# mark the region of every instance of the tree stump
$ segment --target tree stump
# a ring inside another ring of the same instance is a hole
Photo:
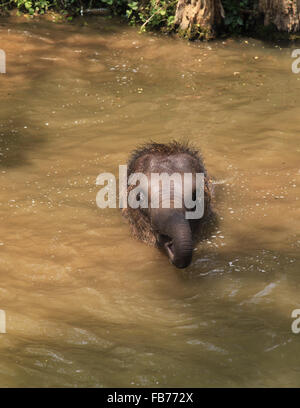
[[[215,32],[215,28],[221,21],[224,16],[224,11],[220,0],[178,0],[175,17],[175,25],[178,26],[178,30],[180,34],[191,39],[198,37],[207,37],[205,38],[213,37]]]
[[[279,31],[291,32],[295,32],[299,31],[300,27],[300,0],[259,0],[259,9],[264,15],[264,25],[267,26],[273,23]]]

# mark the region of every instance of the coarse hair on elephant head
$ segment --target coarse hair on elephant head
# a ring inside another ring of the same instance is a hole
[[[147,244],[155,246],[165,251],[173,264],[179,268],[184,268],[190,265],[195,242],[208,236],[215,219],[215,215],[211,202],[212,198],[211,185],[201,155],[191,144],[174,141],[166,144],[152,142],[145,144],[133,151],[129,160],[127,170],[127,176],[128,180],[133,173],[142,173],[149,181],[152,173],[170,175],[179,173],[184,180],[184,174],[188,173],[192,175],[193,180],[189,187],[191,196],[196,199],[195,175],[199,173],[203,174],[204,180],[203,186],[204,194],[203,214],[201,218],[193,219],[187,219],[185,215],[187,210],[183,196],[180,198],[182,206],[175,206],[175,180],[173,184],[173,195],[169,195],[170,205],[168,209],[163,205],[164,195],[162,184],[159,184],[160,191],[155,192],[159,195],[159,208],[152,208],[151,203],[152,196],[150,189],[145,194],[149,200],[147,208],[133,208],[129,205],[122,210],[123,215],[128,219],[134,236]],[[133,185],[129,184],[127,191],[127,196],[138,184]],[[186,194],[186,190],[181,187],[181,195]],[[136,199],[141,199],[138,194]]]

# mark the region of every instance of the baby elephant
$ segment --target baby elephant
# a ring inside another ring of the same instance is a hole
[[[211,190],[209,180],[201,157],[197,150],[186,144],[174,141],[167,144],[151,143],[144,145],[133,152],[129,161],[127,171],[128,185],[126,197],[127,208],[123,208],[122,213],[129,220],[133,235],[147,244],[153,245],[164,250],[173,264],[179,268],[184,268],[190,265],[195,242],[209,233],[214,217],[214,213],[211,206]],[[169,183],[161,176],[167,176]],[[157,176],[161,177],[157,183]]]

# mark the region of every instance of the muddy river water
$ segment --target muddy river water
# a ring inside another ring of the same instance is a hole
[[[182,387],[219,386],[300,386],[300,335],[292,332],[292,311],[300,307],[300,144],[300,76],[291,71],[293,44],[285,47],[250,39],[226,40],[208,43],[190,43],[153,34],[140,35],[136,28],[100,18],[66,24],[21,19],[0,20],[0,48],[6,52],[6,74],[0,74],[0,309],[6,312],[6,334],[0,334],[0,386],[136,387],[141,386]],[[125,164],[131,149],[148,140],[167,142],[174,138],[193,142],[202,152],[208,171],[215,181],[215,207],[221,220],[215,235],[197,246],[191,266],[184,271],[175,269],[159,251],[134,240],[118,209],[100,210],[96,204],[96,176],[103,172],[118,173],[118,164]]]

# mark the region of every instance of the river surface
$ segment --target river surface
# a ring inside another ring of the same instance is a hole
[[[0,75],[0,308],[6,312],[6,334],[0,334],[0,386],[5,387],[149,387],[234,387],[300,386],[300,335],[292,332],[292,311],[300,307],[300,95],[300,76],[291,71],[293,44],[288,48],[251,39],[226,40],[207,43],[191,43],[153,34],[139,35],[138,30],[113,20],[94,18],[65,24],[21,18],[1,19],[0,24],[0,48],[6,52],[7,73]],[[106,171],[118,175],[118,164],[125,164],[132,149],[145,141],[167,142],[174,138],[193,142],[202,152],[208,171],[215,182],[215,206],[220,218],[218,229],[210,239],[198,244],[191,266],[184,271],[175,269],[159,251],[133,239],[118,209],[99,209],[96,204],[96,176]]]

